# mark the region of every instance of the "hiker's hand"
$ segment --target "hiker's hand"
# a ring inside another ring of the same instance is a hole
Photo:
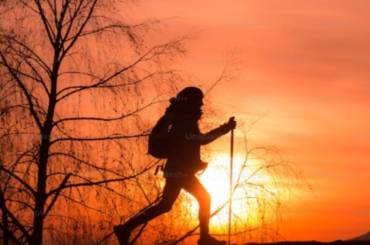
[[[227,123],[228,128],[231,130],[235,129],[236,128],[236,124],[235,117],[230,117]]]

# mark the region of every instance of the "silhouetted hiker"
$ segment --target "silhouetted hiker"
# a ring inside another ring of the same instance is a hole
[[[170,211],[181,190],[184,189],[195,197],[199,204],[200,237],[198,244],[216,245],[225,244],[227,242],[217,240],[209,235],[209,227],[211,200],[210,195],[195,175],[198,171],[206,168],[207,164],[200,159],[200,146],[207,144],[237,127],[234,118],[230,118],[228,122],[216,128],[205,134],[201,133],[198,126],[198,122],[202,115],[203,95],[202,91],[198,88],[194,87],[187,87],[178,93],[176,97],[170,100],[171,104],[167,109],[165,115],[160,118],[152,132],[156,130],[159,131],[164,128],[168,137],[164,137],[163,141],[157,141],[157,148],[151,144],[153,139],[149,138],[149,153],[160,158],[168,158],[164,170],[164,176],[166,180],[161,200],[155,205],[128,220],[125,224],[114,226],[114,231],[121,245],[125,244],[129,244],[129,237],[132,230],[138,226],[145,223],[162,214]]]

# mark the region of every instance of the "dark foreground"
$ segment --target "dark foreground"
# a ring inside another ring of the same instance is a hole
[[[282,242],[266,243],[248,243],[245,245],[319,245],[323,244],[328,245],[370,245],[370,240],[368,241],[345,241],[337,240],[339,241],[327,242],[308,241],[293,242],[295,241],[286,242]]]

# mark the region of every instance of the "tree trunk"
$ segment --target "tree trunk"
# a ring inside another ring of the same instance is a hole
[[[5,198],[3,198],[3,194],[1,188],[0,191],[0,202],[2,203],[1,208],[2,206],[2,219],[3,239],[3,243],[4,245],[8,245],[9,243],[9,231],[8,222],[8,218],[5,201]],[[1,165],[1,161],[0,159],[0,163]]]
[[[47,172],[47,166],[49,158],[50,138],[53,126],[53,121],[56,104],[57,84],[57,76],[59,68],[59,62],[56,60],[59,55],[59,49],[56,48],[54,58],[53,71],[51,75],[51,93],[50,93],[48,110],[46,119],[41,132],[41,143],[39,153],[39,161],[37,190],[35,207],[34,216],[34,222],[33,226],[34,230],[32,237],[32,245],[41,245],[42,243],[43,232],[44,218],[44,212],[47,195],[46,194]]]
[[[46,137],[42,140],[42,143],[40,147],[40,156],[38,169],[38,173],[37,193],[35,197],[36,199],[35,204],[34,219],[33,228],[34,228],[32,236],[32,244],[37,245],[42,245],[42,239],[44,219],[44,208],[46,200],[46,189],[47,171],[47,167],[49,147],[50,141],[49,143],[49,139],[50,131],[49,134],[45,134]]]

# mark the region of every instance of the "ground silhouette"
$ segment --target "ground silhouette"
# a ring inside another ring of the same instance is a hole
[[[338,241],[328,242],[308,241],[287,241],[283,242],[267,243],[248,243],[244,245],[318,245],[322,244],[331,245],[368,245],[370,244],[370,240],[361,240],[363,241],[355,240],[346,240],[348,241],[340,240],[336,240]]]
[[[348,240],[350,241],[368,241],[370,245],[370,231],[368,232],[363,234],[359,236],[355,237],[351,239]]]

